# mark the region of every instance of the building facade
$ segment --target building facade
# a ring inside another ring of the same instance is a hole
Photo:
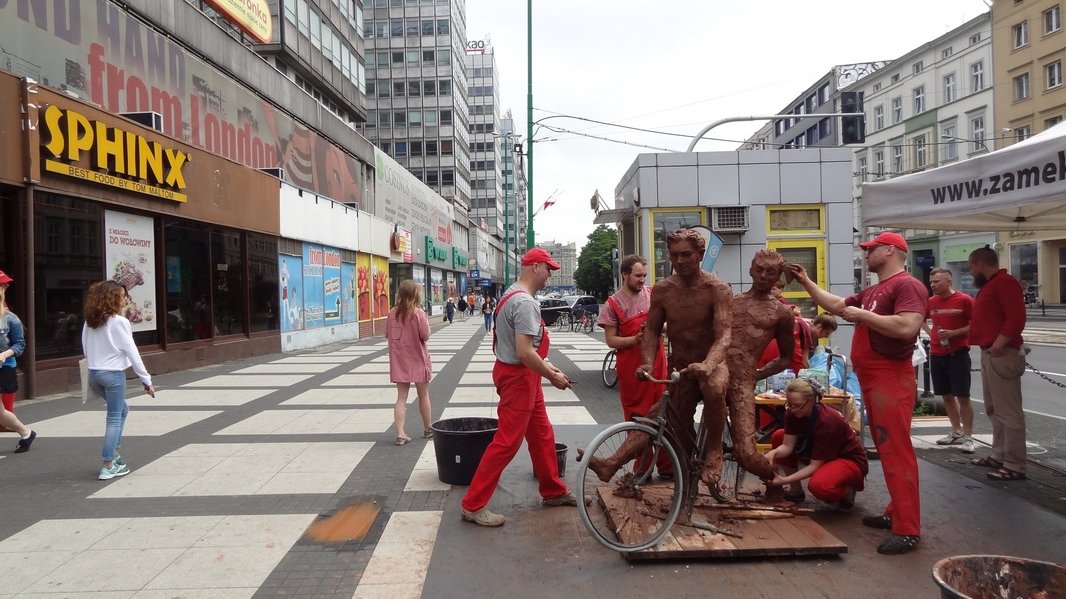
[[[1066,57],[1066,35],[1063,31],[1062,3],[1045,0],[1029,0],[1022,2],[995,0],[992,5],[991,18],[994,35],[992,42],[995,77],[1003,84],[996,87],[995,95],[996,109],[994,131],[998,132],[997,148],[1013,144],[1061,123],[1066,115],[1066,89],[1063,85],[1063,62]],[[1046,302],[1063,303],[1066,298],[1066,231],[1035,231],[1020,229],[999,234],[998,246],[1001,250],[1001,263],[1016,277],[1038,291],[1038,296]]]
[[[548,252],[560,266],[559,270],[553,272],[543,293],[556,292],[566,295],[576,293],[578,289],[574,277],[577,267],[577,248],[575,242],[567,243],[558,243],[553,241],[539,243],[538,246]]]
[[[368,118],[360,130],[378,147],[445,199],[458,198],[468,207],[471,197],[469,119],[466,64],[465,2],[461,0],[421,1],[373,0],[373,7],[364,3],[364,33],[366,48]]]
[[[992,47],[992,28],[990,15],[986,13],[884,65],[874,73],[849,86],[845,90],[863,93],[866,130],[865,146],[855,149],[854,180],[856,243],[872,234],[862,226],[862,184],[926,170],[992,151],[997,140],[992,130],[995,102]],[[910,272],[928,285],[929,272],[937,266],[953,270],[955,288],[974,293],[966,261],[969,252],[988,243],[995,243],[995,235],[987,232],[964,232],[907,230]],[[872,282],[864,271],[865,262],[857,244],[853,259],[856,287]]]

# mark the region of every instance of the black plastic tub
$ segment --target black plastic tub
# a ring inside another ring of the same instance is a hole
[[[469,485],[484,453],[494,436],[498,427],[498,419],[491,418],[463,417],[436,421],[430,427],[434,434],[433,440],[439,479],[443,483],[455,485]]]
[[[1063,597],[1066,592],[1066,567],[1058,564],[1007,556],[987,555],[962,555],[942,559],[933,566],[933,578],[940,588],[942,599],[1001,599],[1006,596],[1012,599],[1050,599],[1054,597]]]

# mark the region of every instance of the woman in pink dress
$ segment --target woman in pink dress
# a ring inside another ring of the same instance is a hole
[[[433,435],[429,428],[431,420],[431,405],[429,395],[429,384],[431,376],[431,365],[427,344],[430,334],[428,318],[421,308],[421,287],[412,280],[405,280],[399,285],[395,307],[389,312],[386,327],[389,354],[390,380],[397,385],[397,398],[394,409],[394,418],[397,435],[395,445],[405,445],[412,440],[404,432],[406,408],[411,383],[415,384],[424,431],[423,437],[428,438]]]

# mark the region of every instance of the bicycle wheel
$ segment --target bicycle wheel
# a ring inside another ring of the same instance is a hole
[[[602,379],[605,385],[609,388],[614,388],[618,382],[618,373],[616,367],[615,360],[616,350],[611,349],[605,356],[601,370]]]
[[[593,330],[595,326],[595,320],[590,316],[586,315],[583,319],[582,323],[583,333],[590,334]]]
[[[577,480],[583,501],[578,501],[578,508],[582,521],[596,540],[609,549],[621,552],[637,551],[653,547],[666,535],[677,518],[682,503],[684,479],[678,475],[673,483],[653,483],[651,471],[659,455],[666,454],[676,474],[682,472],[681,464],[673,446],[666,441],[660,446],[649,443],[641,457],[622,466],[609,481],[604,482],[588,467],[591,457],[607,458],[617,451],[630,435],[643,435],[650,440],[656,436],[655,428],[631,421],[610,426],[594,438],[586,450],[578,468]]]
[[[570,328],[570,318],[569,314],[564,313],[559,315],[555,323],[556,331],[559,332],[566,330]]]

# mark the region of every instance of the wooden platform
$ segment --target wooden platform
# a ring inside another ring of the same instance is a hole
[[[784,557],[826,555],[838,555],[848,552],[846,545],[807,516],[793,513],[784,508],[759,509],[758,506],[717,504],[708,498],[701,497],[692,515],[692,523],[724,531],[725,534],[677,524],[673,526],[671,531],[657,546],[647,550],[624,554],[632,560],[749,557]],[[628,533],[642,528],[642,522],[654,518],[649,512],[655,513],[672,491],[672,482],[663,482],[643,487],[644,496],[640,500],[615,497],[610,486],[599,487],[599,499],[606,507],[606,516],[613,530],[618,530],[616,523],[622,523],[621,538],[625,539]]]

